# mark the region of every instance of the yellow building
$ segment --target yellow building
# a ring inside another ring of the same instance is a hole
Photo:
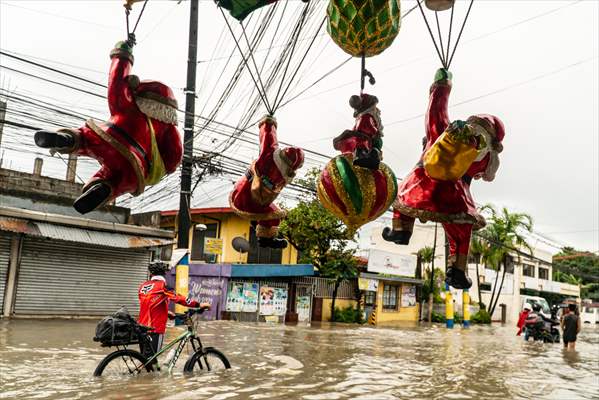
[[[248,220],[241,218],[229,207],[216,207],[214,208],[199,208],[191,209],[191,224],[189,245],[190,257],[190,263],[222,263],[275,264],[296,264],[298,256],[297,251],[292,245],[282,250],[263,248],[258,247],[254,228]],[[161,228],[177,230],[177,210],[161,212]],[[235,237],[241,237],[249,242],[250,248],[247,253],[240,253],[233,248],[232,242]],[[205,251],[205,238],[214,238],[222,240],[211,242],[216,244],[220,249],[221,254],[210,254]]]
[[[385,276],[372,273],[361,273],[359,280],[359,286],[362,292],[362,296],[366,318],[369,324],[376,325],[404,321],[411,321],[416,322],[419,318],[419,306],[416,300],[416,287],[422,284],[422,280],[413,278]]]

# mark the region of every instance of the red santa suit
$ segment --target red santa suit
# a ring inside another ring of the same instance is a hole
[[[69,134],[73,137],[73,145],[67,148],[52,148],[60,153],[71,153],[96,159],[102,166],[82,189],[84,193],[94,184],[102,182],[110,186],[110,194],[101,205],[127,193],[138,195],[144,191],[145,186],[157,183],[162,177],[175,171],[181,160],[182,154],[181,137],[177,129],[177,102],[172,91],[168,86],[156,81],[139,81],[138,76],[130,75],[133,59],[129,45],[125,42],[119,42],[114,50],[110,53],[111,59],[108,87],[108,103],[111,116],[107,122],[100,122],[89,119],[84,126],[77,129],[60,129],[58,133]]]
[[[488,115],[474,115],[465,122],[476,133],[477,137],[484,137],[485,146],[479,150],[476,158],[462,177],[456,180],[440,180],[429,177],[424,167],[423,157],[447,128],[450,123],[448,112],[448,101],[452,86],[450,78],[445,75],[443,79],[436,80],[430,88],[429,104],[426,116],[426,143],[418,164],[400,184],[397,198],[394,204],[393,231],[412,232],[415,217],[423,222],[433,221],[442,223],[449,243],[449,265],[465,271],[472,229],[479,229],[485,225],[485,219],[478,213],[470,191],[470,184],[473,178],[492,181],[499,166],[498,154],[502,151],[502,141],[504,137],[504,126],[498,118]]]
[[[349,103],[354,110],[355,124],[353,130],[346,130],[340,135],[333,140],[334,148],[344,154],[350,154],[354,156],[354,164],[359,165],[361,161],[356,161],[361,158],[365,159],[369,157],[374,158],[370,163],[366,162],[373,169],[377,169],[382,157],[382,144],[383,128],[380,115],[380,111],[377,106],[378,102],[377,97],[367,94],[363,94],[359,96],[351,96]]]
[[[273,117],[267,116],[259,124],[259,156],[251,165],[247,172],[237,182],[229,197],[229,202],[234,211],[242,217],[257,222],[256,233],[257,238],[274,238],[277,234],[280,221],[287,213],[273,203],[281,191],[295,177],[295,171],[303,165],[304,155],[300,148],[288,147],[283,149],[279,148],[276,131],[277,127],[276,121]]]

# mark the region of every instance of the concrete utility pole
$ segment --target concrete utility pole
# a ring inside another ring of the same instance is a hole
[[[195,116],[195,98],[197,55],[198,27],[198,0],[190,0],[190,18],[189,35],[188,56],[186,96],[185,119],[183,149],[184,149],[181,172],[181,179],[180,202],[178,217],[178,235],[177,248],[189,248],[189,234],[191,222],[190,213],[191,177],[192,171],[193,149],[193,140]]]
[[[195,100],[198,30],[198,0],[190,0],[190,17],[187,72],[185,117],[182,166],[181,171],[181,179],[180,202],[178,217],[178,226],[177,249],[189,249],[189,235],[191,224],[190,206],[193,151],[193,142],[195,115]],[[177,294],[187,296],[189,291],[189,254],[181,259],[176,267],[175,288]],[[176,305],[175,312],[181,313],[186,309],[180,305]]]

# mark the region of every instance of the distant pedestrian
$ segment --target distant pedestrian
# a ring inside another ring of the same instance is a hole
[[[580,318],[577,314],[577,306],[574,304],[569,304],[567,314],[563,318],[561,323],[561,327],[563,331],[563,336],[564,348],[571,350],[575,350],[577,335],[580,331],[581,327],[581,323]]]
[[[525,328],[525,322],[531,310],[531,307],[527,302],[519,315],[517,326],[519,329],[516,336],[520,336],[522,332]]]

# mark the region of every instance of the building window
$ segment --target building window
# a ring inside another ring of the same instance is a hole
[[[366,291],[364,297],[364,302],[365,306],[373,306],[376,302],[376,292],[374,291]]]
[[[530,277],[534,277],[535,275],[534,271],[535,269],[534,265],[527,264],[523,264],[523,275],[526,276]]]
[[[212,224],[206,224],[206,230],[202,230],[194,229],[193,233],[191,255],[191,259],[194,261],[203,261],[208,263],[212,263],[216,262],[216,255],[212,254],[204,254],[204,238],[216,238],[218,225],[215,223]]]
[[[548,280],[549,278],[549,271],[547,268],[543,268],[539,267],[539,279]]]
[[[278,249],[264,248],[258,246],[258,241],[256,235],[255,227],[250,225],[250,249],[248,255],[247,263],[252,264],[281,264],[282,260],[282,249]]]
[[[383,293],[383,310],[397,310],[397,305],[398,291],[399,287],[392,285],[384,284]]]

